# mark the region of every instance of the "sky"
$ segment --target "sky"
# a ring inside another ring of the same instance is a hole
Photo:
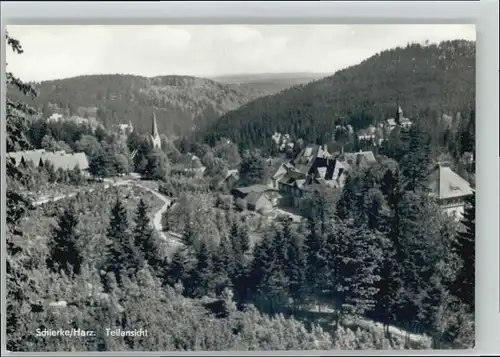
[[[20,41],[25,53],[19,55],[7,50],[6,57],[9,71],[25,81],[38,81],[64,78],[88,74],[132,74],[146,76],[169,75],[188,75],[206,77],[235,74],[281,73],[303,72],[316,73],[330,73],[355,64],[383,50],[405,45],[409,42],[432,43],[455,39],[476,40],[475,25],[209,25],[169,26],[165,25],[89,26],[63,25],[52,26],[30,25],[26,26],[7,26],[7,32]]]

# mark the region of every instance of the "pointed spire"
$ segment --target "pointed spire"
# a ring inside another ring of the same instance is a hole
[[[157,126],[156,117],[155,113],[153,113],[152,122],[152,130],[151,135],[155,138],[159,136]]]
[[[396,123],[399,124],[400,124],[401,120],[403,117],[403,112],[402,108],[398,105],[398,107],[396,116],[395,120],[396,118]]]

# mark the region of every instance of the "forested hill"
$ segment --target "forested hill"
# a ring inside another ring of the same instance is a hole
[[[166,76],[149,78],[137,76],[136,75],[90,75],[58,80],[45,81],[35,85],[40,95],[31,104],[39,108],[45,117],[49,117],[54,112],[70,116],[93,117],[106,125],[131,122],[139,131],[150,130],[152,112],[156,113],[160,133],[183,135],[194,126],[199,127],[214,120],[227,111],[235,109],[256,97],[247,91],[235,89],[208,79],[184,76]],[[20,95],[10,90],[8,94],[14,101]]]
[[[332,76],[304,85],[296,86],[275,95],[259,98],[233,111],[227,113],[209,129],[199,135],[209,142],[218,137],[229,137],[243,148],[259,147],[264,148],[271,146],[271,135],[276,132],[288,133],[297,138],[302,138],[308,141],[326,141],[331,135],[336,122],[350,123],[356,129],[367,127],[371,124],[395,115],[397,102],[403,108],[407,117],[418,120],[418,118],[437,118],[440,113],[451,114],[473,108],[475,99],[475,41],[455,40],[429,45],[412,44],[381,52],[356,65],[337,72]]]
[[[313,81],[327,76],[331,74],[313,73],[264,73],[260,74],[252,74],[230,75],[219,76],[212,78],[216,81],[229,86],[252,94],[253,96],[258,97],[275,94],[285,89],[298,85],[306,84]]]

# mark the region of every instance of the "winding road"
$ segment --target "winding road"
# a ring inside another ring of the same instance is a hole
[[[104,185],[104,189],[112,187],[127,185],[131,185],[139,187],[153,194],[164,202],[163,206],[154,214],[152,222],[153,227],[157,231],[160,238],[166,242],[171,247],[175,247],[183,244],[175,237],[163,231],[162,218],[163,214],[168,210],[171,204],[171,199],[160,193],[135,181],[127,179],[120,179],[116,180],[110,179],[103,179],[104,182],[108,182]],[[50,202],[56,202],[60,200],[76,196],[78,192],[74,192],[68,194],[51,197],[44,196],[33,202],[33,206],[40,206]],[[91,188],[80,192],[93,192],[96,188]]]

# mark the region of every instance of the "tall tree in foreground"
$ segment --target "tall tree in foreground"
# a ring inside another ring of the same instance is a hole
[[[335,303],[337,311],[336,323],[337,327],[344,316],[361,316],[375,307],[375,298],[377,291],[376,284],[380,278],[378,272],[382,259],[382,253],[378,236],[364,226],[359,227],[351,220],[346,222],[337,220],[331,233],[327,235],[324,253],[327,258],[326,279],[326,287],[330,296]]]
[[[119,285],[121,283],[123,275],[130,277],[134,276],[142,265],[142,257],[140,257],[135,247],[133,240],[133,236],[131,232],[126,209],[122,201],[118,197],[110,211],[110,220],[107,232],[107,237],[110,241],[106,257],[106,267],[108,272],[113,272]]]
[[[59,272],[60,269],[64,270],[67,275],[80,274],[83,261],[83,257],[80,246],[81,242],[80,239],[81,237],[78,231],[77,227],[79,223],[79,219],[78,214],[72,205],[68,206],[58,218],[57,227],[54,228],[52,238],[49,244],[51,257],[48,261],[48,266],[56,272]]]
[[[455,248],[456,253],[460,258],[462,266],[458,273],[457,279],[455,283],[455,295],[463,302],[470,307],[472,311],[474,311],[475,289],[475,244],[476,240],[475,215],[475,193],[469,197],[462,221],[464,228],[463,232],[459,233]]]
[[[7,348],[11,351],[19,351],[26,337],[18,334],[23,302],[27,300],[26,292],[23,284],[29,277],[25,270],[17,268],[21,265],[16,262],[18,256],[22,256],[23,248],[13,239],[14,235],[23,235],[17,227],[19,221],[26,213],[30,203],[28,199],[21,194],[17,193],[14,187],[16,182],[20,181],[25,174],[21,167],[16,167],[11,160],[6,160],[7,185],[6,190],[6,219],[7,225],[6,246],[7,250],[6,265],[7,314],[6,318],[7,340]],[[24,103],[13,101],[7,98],[6,103],[6,152],[29,148],[29,143],[26,135],[27,129],[27,116],[34,114],[35,110]],[[6,86],[22,93],[27,96],[36,97],[36,92],[32,86],[24,83],[14,76],[12,72],[6,71]],[[9,36],[6,30],[6,47],[10,47],[16,54],[22,54],[23,50],[19,41]]]
[[[134,244],[139,249],[150,266],[154,268],[157,267],[160,261],[158,254],[159,247],[158,246],[157,238],[151,224],[149,216],[149,207],[145,201],[142,198],[138,203],[134,219],[135,225],[133,232]]]
[[[284,236],[287,242],[287,259],[285,271],[288,284],[288,292],[293,300],[295,310],[305,302],[307,281],[306,278],[306,258],[302,244],[297,237],[291,234],[289,223],[285,223],[284,230]]]

